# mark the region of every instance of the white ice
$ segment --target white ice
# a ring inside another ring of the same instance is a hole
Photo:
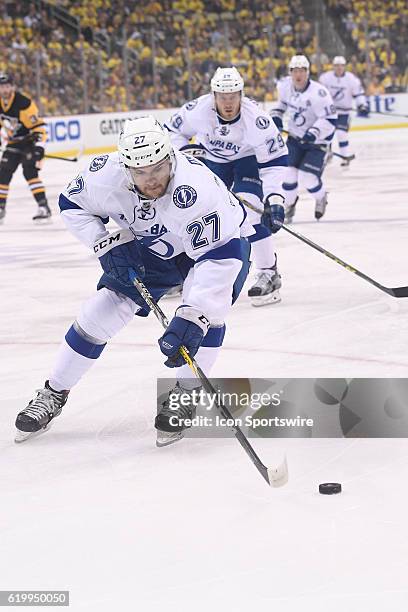
[[[252,440],[265,463],[275,463],[287,452],[290,474],[288,486],[269,490],[235,440],[184,440],[170,448],[156,449],[153,425],[156,376],[167,375],[156,342],[161,330],[155,318],[136,320],[108,346],[100,360],[72,393],[62,415],[45,435],[20,445],[13,444],[15,416],[47,378],[57,347],[83,299],[93,293],[100,266],[66,230],[57,214],[57,194],[84,163],[47,162],[42,174],[54,213],[52,224],[38,227],[30,221],[35,208],[21,174],[12,183],[5,224],[1,228],[1,298],[0,529],[0,589],[70,589],[72,611],[206,612],[210,610],[247,611],[403,612],[408,609],[408,555],[407,518],[408,446],[406,440]],[[214,372],[219,377],[407,377],[408,300],[390,297],[283,231],[276,237],[282,281],[282,304],[253,309],[244,293],[229,317],[226,343]],[[325,173],[330,198],[326,216],[318,223],[313,220],[313,201],[304,194],[292,227],[383,284],[392,287],[408,284],[407,201],[408,130],[351,134],[358,158],[347,171],[334,162]],[[318,494],[319,482],[341,481],[344,493],[330,498]],[[162,307],[170,314],[177,302],[169,299]]]

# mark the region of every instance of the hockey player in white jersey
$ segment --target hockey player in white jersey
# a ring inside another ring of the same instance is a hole
[[[236,67],[217,69],[211,81],[211,92],[183,105],[166,125],[170,132],[172,144],[179,149],[201,158],[210,169],[223,180],[227,187],[259,209],[265,205],[265,222],[271,205],[284,203],[282,183],[287,164],[287,148],[283,139],[273,122],[262,110],[257,103],[243,95],[244,82]],[[260,215],[248,208],[248,217],[256,232],[250,239],[257,272],[255,283],[247,292],[254,306],[260,306],[280,301],[279,289],[281,285],[272,235],[275,230],[273,224],[261,223]],[[195,137],[195,144],[189,144],[191,137]]]
[[[16,418],[18,442],[46,428],[53,418],[60,414],[70,391],[100,356],[108,341],[137,315],[143,317],[149,315],[149,308],[131,282],[129,274],[135,272],[143,281],[155,299],[159,300],[169,289],[183,282],[183,301],[158,343],[168,367],[177,368],[177,382],[173,393],[191,392],[191,374],[179,352],[180,346],[185,345],[204,371],[208,374],[222,344],[225,332],[225,318],[242,287],[249,269],[249,242],[243,236],[253,233],[253,228],[246,220],[246,212],[240,202],[210,170],[198,160],[173,150],[168,132],[151,116],[126,121],[119,139],[118,153],[96,157],[68,186],[59,199],[61,214],[69,230],[98,257],[103,270],[96,294],[83,304],[79,315],[65,336],[45,386]],[[189,406],[180,406],[178,425],[170,422],[170,417],[176,415],[167,402],[162,405],[155,421],[160,446],[182,437],[182,417],[191,418],[194,409],[193,398]],[[109,217],[121,228],[111,233],[105,228]]]
[[[295,213],[295,209],[298,198],[298,188],[299,184],[306,188],[315,200],[315,217],[318,221],[325,213],[327,202],[327,194],[322,181],[322,176],[326,154],[334,135],[337,117],[336,109],[329,92],[324,86],[309,78],[309,62],[304,55],[296,55],[290,60],[289,67],[290,76],[286,78],[278,84],[279,99],[271,113],[272,117],[279,128],[283,127],[283,115],[288,112],[288,135],[287,144],[289,152],[287,173],[283,185],[285,193],[286,221],[291,222]]]
[[[324,73],[320,76],[319,80],[330,92],[338,114],[336,133],[341,154],[347,157],[341,163],[342,166],[348,166],[355,156],[350,149],[348,133],[350,125],[350,114],[355,103],[358,116],[365,117],[369,117],[369,106],[360,80],[356,75],[346,70],[346,59],[342,56],[336,56],[333,60],[333,69]]]

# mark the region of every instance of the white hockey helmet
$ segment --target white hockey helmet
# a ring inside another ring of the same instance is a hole
[[[153,165],[163,160],[168,156],[172,159],[173,151],[168,131],[151,115],[147,115],[131,120],[126,120],[122,132],[120,133],[118,145],[119,161],[125,166],[133,168],[139,168]]]
[[[296,55],[291,58],[291,59],[289,63],[289,71],[295,68],[305,68],[309,73],[310,65],[310,64],[306,56],[302,55]]]
[[[345,66],[347,62],[346,63],[346,59],[342,56],[335,56],[332,63],[334,65],[341,65]]]
[[[218,67],[214,75],[211,80],[211,90],[215,93],[231,93],[243,91],[244,85],[243,79],[236,67],[224,68]]]

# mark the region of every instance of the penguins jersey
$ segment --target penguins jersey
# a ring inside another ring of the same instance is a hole
[[[63,218],[68,228],[81,242],[92,248],[96,240],[108,234],[105,226],[109,217],[121,227],[130,229],[152,253],[166,260],[183,252],[195,261],[192,286],[188,293],[189,304],[202,310],[212,320],[222,319],[231,305],[232,286],[242,265],[240,237],[253,234],[252,226],[246,221],[246,213],[239,201],[211,171],[195,158],[175,151],[175,169],[166,192],[162,197],[152,200],[147,200],[139,196],[120,165],[117,153],[95,157],[88,167],[71,182],[60,196],[59,203]]]
[[[320,76],[319,81],[329,90],[336,108],[339,113],[347,113],[353,109],[353,100],[357,101],[355,106],[366,105],[367,101],[360,79],[351,72],[346,71],[343,76],[337,77],[333,71],[327,71]]]
[[[233,162],[248,156],[255,156],[259,165],[260,177],[264,184],[264,193],[279,191],[276,182],[276,173],[268,172],[268,168],[287,165],[287,147],[279,131],[271,119],[259,106],[255,101],[243,96],[239,115],[236,119],[229,122],[222,120],[216,112],[213,94],[206,94],[183,105],[179,111],[171,117],[166,126],[169,131],[173,146],[179,149],[188,143],[193,136],[197,144],[201,144],[206,149],[206,159],[219,163]]]
[[[34,132],[39,132],[39,140],[35,145],[42,146],[46,139],[45,123],[39,116],[38,108],[34,102],[28,97],[17,91],[16,91],[8,103],[4,100],[0,98],[0,125],[5,131],[7,135],[7,144],[13,145],[21,143],[23,138]]]
[[[288,127],[289,134],[300,140],[308,130],[315,134],[316,138],[315,144],[326,144],[332,140],[335,130],[337,115],[336,109],[331,96],[327,88],[315,81],[310,80],[303,91],[298,91],[294,88],[291,77],[288,77],[278,84],[278,89],[279,99],[271,113],[272,116],[282,117],[286,110],[289,114]]]

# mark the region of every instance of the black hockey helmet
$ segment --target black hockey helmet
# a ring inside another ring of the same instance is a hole
[[[10,84],[12,85],[14,84],[14,80],[11,74],[9,73],[0,73],[0,85],[6,84]]]

